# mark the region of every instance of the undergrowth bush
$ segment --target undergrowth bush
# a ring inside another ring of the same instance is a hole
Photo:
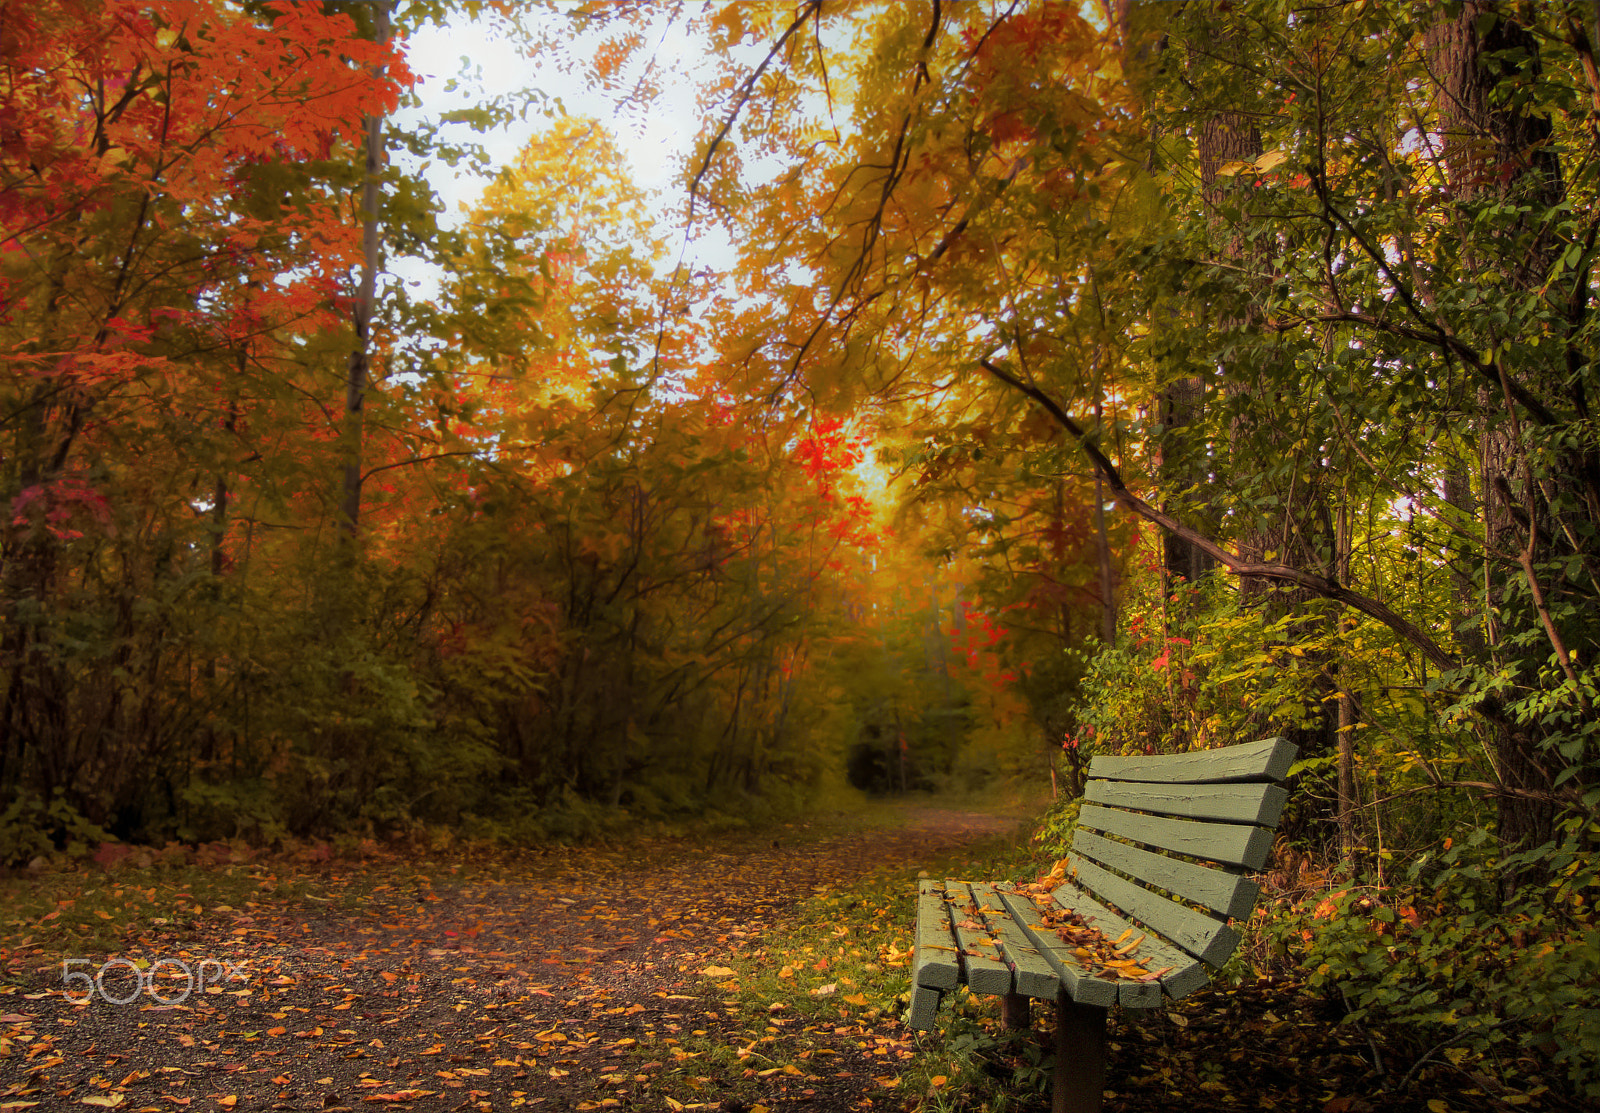
[[[1082,798],[1062,796],[1053,801],[1033,836],[1033,841],[1041,858],[1047,862],[1053,862],[1065,855],[1070,845],[1082,804]]]
[[[95,846],[111,837],[101,828],[89,821],[69,803],[63,790],[57,789],[48,801],[35,794],[18,794],[0,813],[0,866],[22,865],[39,856],[48,857],[59,850],[76,857],[84,856]]]
[[[1600,927],[1594,912],[1600,869],[1570,831],[1566,842],[1503,858],[1490,834],[1479,828],[1463,843],[1452,843],[1436,856],[1417,860],[1400,886],[1344,889],[1310,898],[1272,924],[1281,952],[1297,959],[1308,975],[1308,987],[1344,1004],[1347,1023],[1413,1030],[1418,1055],[1405,1080],[1436,1056],[1458,1063],[1465,1057],[1501,1056],[1503,1072],[1513,1070],[1501,1053],[1516,1047],[1554,1065],[1581,1098],[1600,1099]],[[1548,883],[1524,885],[1510,901],[1501,899],[1502,873],[1524,869],[1539,864]]]

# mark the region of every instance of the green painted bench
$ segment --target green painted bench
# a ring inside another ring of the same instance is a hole
[[[920,889],[909,1023],[914,1029],[931,1029],[942,997],[964,983],[974,993],[1000,995],[1006,1025],[1025,1026],[1028,998],[1056,1001],[1058,1018],[1054,1113],[1100,1111],[1105,1077],[1106,1014],[1110,1005],[1146,1010],[1198,990],[1231,955],[1241,936],[1227,921],[1249,919],[1259,890],[1248,874],[1265,866],[1287,792],[1280,786],[1295,758],[1297,748],[1280,738],[1176,755],[1093,758],[1072,847],[1043,885],[923,880]]]

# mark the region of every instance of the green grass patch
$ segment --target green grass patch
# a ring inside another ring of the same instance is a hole
[[[796,1088],[849,1070],[862,1095],[945,1110],[986,1108],[996,1113],[1014,1105],[1016,1088],[1036,1094],[1044,1088],[1044,1075],[1032,1033],[999,1034],[997,1000],[960,992],[940,1010],[940,1032],[915,1034],[902,1023],[908,1005],[918,877],[1018,878],[1038,873],[1036,853],[1020,836],[972,846],[961,853],[875,872],[813,894],[798,905],[788,928],[765,938],[762,948],[730,957],[708,977],[722,994],[721,1024],[700,1025],[682,1040],[678,1053],[687,1056],[663,1076],[664,1093],[683,1104],[705,1103],[713,1079],[725,1080],[718,1094],[753,1103],[772,1075],[786,1076]],[[895,827],[901,818],[893,808],[879,809],[884,827]],[[1018,1063],[1018,1070],[996,1076],[996,1058]],[[659,1056],[659,1048],[640,1048],[642,1054]]]

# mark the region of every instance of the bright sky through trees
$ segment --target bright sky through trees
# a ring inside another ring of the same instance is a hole
[[[673,230],[683,220],[682,168],[702,123],[695,103],[698,81],[710,74],[704,44],[694,42],[683,23],[659,18],[652,27],[654,48],[644,60],[625,68],[625,80],[639,80],[648,68],[657,91],[648,101],[590,86],[570,68],[594,49],[597,38],[564,38],[570,23],[560,8],[530,8],[521,17],[539,40],[551,40],[560,50],[529,50],[528,41],[491,14],[475,20],[457,12],[445,26],[422,26],[406,41],[406,54],[418,80],[415,90],[421,106],[404,108],[394,117],[393,126],[403,129],[450,112],[473,108],[488,98],[534,88],[550,98],[552,112],[595,119],[611,131],[631,167],[636,184],[651,196],[659,216],[658,233]],[[479,199],[488,179],[436,162],[424,174],[444,204],[443,224],[454,226]],[[497,166],[512,164],[523,147],[550,124],[547,117],[531,111],[524,121],[477,136]],[[696,246],[695,255],[719,260],[728,256],[728,248],[713,238]],[[676,265],[676,249],[663,265]]]

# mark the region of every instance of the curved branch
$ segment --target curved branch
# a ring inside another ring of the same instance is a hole
[[[1344,312],[1322,315],[1321,320],[1344,320],[1386,329],[1452,352],[1491,386],[1500,386],[1504,372],[1499,359],[1481,360],[1477,350],[1447,330],[1443,324],[1430,318],[1416,302],[1410,289],[1390,265],[1386,256],[1333,204],[1319,175],[1313,176],[1326,217],[1343,228],[1377,267],[1394,289],[1407,311],[1418,323],[1417,329],[1385,324],[1354,313]],[[1554,413],[1524,385],[1507,377],[1507,384],[1511,394],[1542,426],[1558,424]]]
[[[412,466],[443,459],[470,456],[480,455],[480,450],[458,450],[413,457],[371,468],[361,474],[361,483],[382,472],[398,468]]]
[[[687,218],[689,224],[693,226],[695,205],[702,180],[709,171],[716,153],[746,105],[754,94],[759,80],[774,60],[778,58],[788,40],[803,27],[806,21],[820,12],[822,0],[809,0],[770,48],[766,56],[743,83],[735,100],[722,125],[708,146],[706,153],[690,182],[688,191],[689,199]]]
[[[1119,471],[1089,435],[1054,399],[1032,384],[1020,380],[984,358],[978,362],[991,376],[1035,401],[1077,441],[1118,502],[1129,511],[1193,545],[1235,575],[1295,585],[1372,617],[1415,646],[1425,657],[1443,672],[1461,668],[1461,662],[1438,645],[1427,633],[1380,602],[1351,589],[1329,578],[1284,564],[1249,561],[1135,495],[1126,485]]]

